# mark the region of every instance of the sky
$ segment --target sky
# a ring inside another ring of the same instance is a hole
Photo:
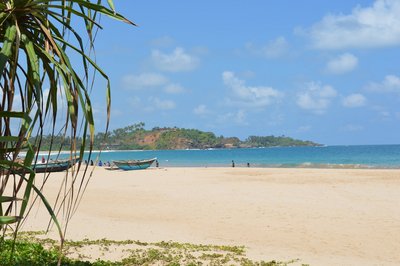
[[[111,130],[144,121],[147,130],[159,126],[190,128],[213,132],[218,136],[246,138],[250,136],[283,135],[330,145],[387,144],[398,144],[400,128],[400,0],[343,0],[331,1],[309,0],[294,1],[290,0],[212,1],[186,1],[178,0],[162,1],[114,0],[116,10],[138,25],[134,27],[103,16],[101,22],[103,29],[99,31],[95,44],[97,62],[110,77],[112,88]],[[103,130],[105,121],[105,91],[101,81],[96,83],[92,96],[98,132]]]

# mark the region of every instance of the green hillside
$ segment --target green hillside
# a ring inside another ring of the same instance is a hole
[[[146,131],[144,123],[140,123],[117,129],[107,133],[107,137],[104,133],[97,133],[95,137],[94,149],[121,150],[159,150],[188,149],[230,148],[272,147],[287,146],[321,146],[311,141],[306,141],[294,139],[286,136],[251,136],[243,141],[236,137],[231,137],[217,136],[211,132],[206,132],[195,129],[174,128],[164,127],[157,127]],[[53,139],[53,147],[58,149],[61,145],[68,146],[70,140],[67,138],[57,137]],[[44,150],[49,149],[51,141],[50,137],[44,137],[42,146]]]

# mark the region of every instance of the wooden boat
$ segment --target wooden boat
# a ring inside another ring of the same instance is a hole
[[[153,159],[137,160],[121,160],[113,161],[114,164],[119,168],[123,170],[136,170],[145,169],[149,167],[153,162],[157,160],[157,158],[151,158]]]
[[[64,171],[73,166],[74,160],[57,160],[53,161],[50,161],[46,163],[38,163],[34,165],[33,166],[33,170],[37,173],[42,173],[47,172],[45,173],[54,172],[59,172]]]

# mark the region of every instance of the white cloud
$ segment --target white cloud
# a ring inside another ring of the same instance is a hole
[[[337,49],[367,47],[380,47],[391,46],[400,44],[400,1],[396,0],[376,0],[372,6],[363,8],[359,6],[353,9],[351,14],[345,15],[341,14],[337,15],[328,15],[310,29],[309,33],[315,48],[324,49]]]
[[[222,75],[223,80],[225,85],[231,89],[232,94],[227,98],[227,102],[233,105],[248,107],[265,107],[280,99],[284,95],[280,92],[270,87],[258,86],[256,87],[246,86],[245,81],[238,79],[233,72],[225,71]]]
[[[277,58],[282,56],[286,54],[288,50],[288,46],[289,46],[285,38],[283,37],[279,37],[267,43],[265,46],[261,47],[256,47],[251,43],[246,44],[246,49],[252,53],[258,55],[263,56],[267,58]]]
[[[168,78],[160,74],[154,73],[142,73],[138,75],[127,75],[122,78],[122,83],[124,87],[125,88],[134,90],[146,88],[151,87],[156,87],[164,85],[168,82]]]
[[[248,125],[247,119],[246,118],[246,114],[244,110],[239,109],[237,112],[231,112],[219,115],[216,120],[220,123],[234,123],[238,125]]]
[[[198,66],[199,62],[198,58],[185,52],[183,48],[178,47],[170,54],[165,54],[158,50],[153,50],[151,56],[152,60],[156,67],[163,71],[172,72],[192,71]]]
[[[337,93],[335,89],[328,85],[323,86],[314,82],[312,82],[307,84],[305,89],[296,96],[298,96],[297,101],[297,105],[301,108],[312,112],[318,114],[323,114],[329,106],[332,99],[336,97]]]
[[[390,93],[400,93],[400,78],[394,75],[387,75],[381,83],[373,83],[375,82],[370,83],[366,86],[366,90],[375,92]]]
[[[342,102],[343,106],[351,108],[357,107],[361,107],[365,105],[367,101],[367,99],[361,94],[352,94],[344,98]]]
[[[341,74],[352,71],[353,70],[357,67],[358,63],[358,58],[354,56],[355,55],[349,53],[345,53],[335,58],[328,62],[326,67],[328,72],[334,74]]]
[[[193,110],[194,114],[199,115],[205,115],[210,113],[210,112],[207,107],[206,105],[202,104],[199,105],[195,108]]]
[[[135,97],[131,97],[127,99],[129,105],[131,109],[135,110],[135,112],[147,112],[149,113],[154,112],[158,110],[171,110],[176,108],[176,105],[174,101],[170,100],[164,100],[157,97],[150,97],[146,99],[148,100],[143,100],[136,96]]]
[[[177,94],[182,93],[184,92],[184,88],[179,84],[169,84],[164,88],[166,89],[164,89],[166,93],[173,94]]]
[[[149,100],[153,105],[156,109],[163,110],[168,110],[175,109],[176,105],[174,101],[170,100],[164,100],[157,98],[150,98]]]

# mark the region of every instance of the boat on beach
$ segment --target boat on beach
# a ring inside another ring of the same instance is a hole
[[[40,173],[59,172],[64,171],[70,168],[74,164],[74,160],[56,160],[52,161],[48,161],[47,163],[35,163],[37,164],[33,165],[33,169],[36,173]]]
[[[153,159],[135,160],[119,160],[113,161],[114,165],[123,170],[136,170],[145,169],[151,166],[152,163],[158,159],[156,158],[151,158]]]

